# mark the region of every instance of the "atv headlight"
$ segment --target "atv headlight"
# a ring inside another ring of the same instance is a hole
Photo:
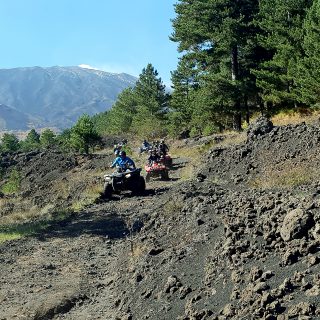
[[[130,172],[129,174],[126,174],[125,176],[126,178],[130,178],[131,176]]]
[[[111,181],[111,177],[109,176],[104,176],[104,180],[107,181]]]

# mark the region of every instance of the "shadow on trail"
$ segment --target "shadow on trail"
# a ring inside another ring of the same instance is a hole
[[[78,237],[85,234],[89,235],[106,237],[110,239],[115,239],[124,238],[129,232],[126,222],[123,218],[115,213],[98,212],[94,214],[88,213],[73,214],[70,218],[50,225],[50,226],[36,235],[39,240],[44,240],[48,238],[59,237],[57,238]],[[140,230],[132,230],[136,232]]]
[[[176,171],[180,169],[185,167],[185,164],[183,163],[179,163],[181,164],[174,164],[170,166],[170,171]]]
[[[143,226],[143,222],[138,218],[133,221],[129,221],[126,217],[118,214],[116,210],[107,211],[102,208],[91,212],[71,213],[61,219],[57,219],[41,221],[34,221],[6,226],[0,226],[0,233],[9,235],[13,234],[17,234],[23,237],[34,237],[41,241],[44,241],[51,238],[74,238],[83,235],[101,236],[110,239],[119,239],[126,238],[129,234],[133,234],[139,232]],[[167,187],[159,187],[161,188],[147,189],[144,194],[137,198],[145,198],[157,196],[165,192],[170,188]],[[135,198],[137,197],[130,194],[125,195],[114,195],[112,199],[106,200],[101,199],[96,203],[97,207],[105,202],[117,202],[125,198]]]
[[[34,237],[41,241],[44,241],[51,238],[74,238],[83,235],[101,236],[110,239],[118,239],[125,238],[127,235],[139,232],[143,226],[143,222],[138,219],[131,221],[127,220],[123,217],[114,212],[106,212],[102,210],[93,213],[89,212],[73,213],[62,220],[56,221],[32,221],[26,223],[0,227],[0,232],[5,235],[17,234],[23,237]]]
[[[106,199],[101,196],[99,200],[95,203],[99,203],[99,204],[111,201],[120,201],[124,199],[138,199],[151,197],[156,196],[165,192],[169,190],[169,187],[158,187],[156,188],[149,188],[145,190],[143,194],[137,196],[131,193],[130,191],[126,192],[122,192],[119,194],[112,194],[111,198]],[[168,180],[166,180],[166,182],[174,181],[179,180],[175,178],[171,178]],[[153,179],[153,182],[160,181],[164,182],[163,181],[165,180],[157,179]]]

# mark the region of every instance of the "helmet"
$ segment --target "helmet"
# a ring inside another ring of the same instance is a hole
[[[122,150],[120,153],[121,158],[122,157],[125,157],[126,156],[126,152]]]
[[[115,155],[118,156],[119,156],[120,152],[120,150],[118,149],[115,150]]]

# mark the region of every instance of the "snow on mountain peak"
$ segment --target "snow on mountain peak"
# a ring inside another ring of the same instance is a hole
[[[86,69],[94,70],[98,70],[99,72],[99,69],[86,64],[81,64],[79,65],[78,66],[78,67]]]

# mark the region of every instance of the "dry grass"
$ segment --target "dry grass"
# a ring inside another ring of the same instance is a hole
[[[103,175],[99,175],[98,177],[94,174],[89,178],[93,178],[88,181],[87,180],[83,190],[82,192],[81,190],[81,196],[80,194],[81,199],[72,203],[71,208],[73,210],[77,212],[82,210],[85,207],[89,205],[94,203],[96,199],[98,199],[103,191],[103,185],[102,180],[96,179],[94,179]],[[73,181],[74,185],[69,187],[72,188],[70,189],[78,187],[76,186],[84,183],[84,182],[80,180],[81,181]]]
[[[6,198],[1,198],[0,201],[0,211],[1,213],[5,212],[6,208],[8,208],[9,205],[10,207],[10,200]]]
[[[94,170],[88,170],[85,172],[82,171],[70,172],[66,178],[55,183],[52,188],[56,198],[67,199],[71,195],[75,195],[76,200],[71,204],[71,208],[75,211],[79,211],[85,207],[93,203],[98,198],[99,198],[103,190],[103,183],[101,178],[105,172],[103,169],[98,169]]]
[[[57,180],[59,181],[54,181],[54,182],[51,188],[52,192],[55,196],[56,197],[60,197],[64,199],[65,199],[68,197],[70,190],[70,184],[68,180]]]
[[[271,122],[272,121],[274,125],[279,126],[293,124],[298,124],[302,122],[305,122],[309,124],[319,122],[320,112],[320,111],[313,111],[307,108],[297,108],[299,109],[282,112],[280,112],[276,115],[271,118]]]
[[[2,214],[0,225],[5,225],[17,223],[23,223],[34,220],[47,218],[52,212],[57,211],[55,204],[57,199],[66,201],[70,195],[76,199],[69,207],[74,211],[78,211],[91,204],[98,198],[99,198],[103,189],[103,184],[101,179],[103,170],[91,170],[87,172],[82,172],[70,173],[65,179],[52,181],[50,202],[41,206],[32,205],[32,199],[24,199],[13,197],[0,199],[0,211]],[[48,202],[49,198],[44,201]]]
[[[219,142],[215,142],[213,135],[212,139],[201,145],[191,146],[184,144],[180,141],[173,143],[170,151],[171,155],[175,158],[183,158],[187,159],[187,163],[184,167],[180,169],[180,179],[184,181],[192,178],[202,162],[201,158],[203,154],[207,153],[211,149],[217,147],[226,147],[234,145],[238,145],[242,143],[246,140],[246,133],[237,133],[233,131],[230,131],[223,133],[223,140]]]
[[[147,246],[145,244],[137,243],[133,243],[133,249],[131,253],[132,258],[134,258],[134,259],[142,257],[147,251]]]
[[[201,151],[198,146],[191,147],[187,146],[185,146],[173,145],[170,151],[171,154],[173,158],[187,159],[186,160],[188,161],[184,164],[186,165],[180,169],[180,180],[185,181],[185,180],[189,180],[194,174],[196,170],[199,166],[201,163]]]
[[[2,225],[0,228],[0,243],[3,242],[16,239],[19,239],[26,236],[34,234],[47,227],[49,223],[45,220],[42,221],[25,223],[20,223],[16,222],[11,224],[6,225]]]
[[[163,211],[162,211],[165,216],[171,216],[181,211],[183,207],[183,203],[182,199],[175,198],[171,198],[164,204],[163,209]]]
[[[256,188],[264,188],[268,189],[273,188],[285,188],[285,189],[299,186],[309,184],[317,180],[319,170],[315,168],[314,169],[310,168],[310,165],[302,164],[292,165],[288,164],[277,170],[278,169],[273,168],[269,168],[265,170],[264,174],[250,181],[249,185]]]
[[[33,210],[26,212],[17,212],[1,220],[0,231],[0,243],[10,240],[17,239],[27,236],[33,235],[49,227],[51,223],[53,223],[64,220],[69,216],[70,212],[66,211],[57,211],[53,214],[46,214],[46,216],[39,220],[39,213],[32,215]],[[42,210],[46,210],[49,208],[42,208]]]
[[[15,210],[11,213],[10,214],[3,217],[1,217],[1,226],[5,225],[9,225],[19,223],[23,223],[37,219],[42,216],[43,216],[43,214],[40,208],[36,206],[31,206],[31,208],[29,203],[29,207],[21,208]]]
[[[247,136],[246,132],[236,133],[238,132],[231,131],[224,134],[224,139],[220,142],[215,144],[215,146],[220,147],[226,147],[234,145],[239,145],[245,142],[247,138]]]

